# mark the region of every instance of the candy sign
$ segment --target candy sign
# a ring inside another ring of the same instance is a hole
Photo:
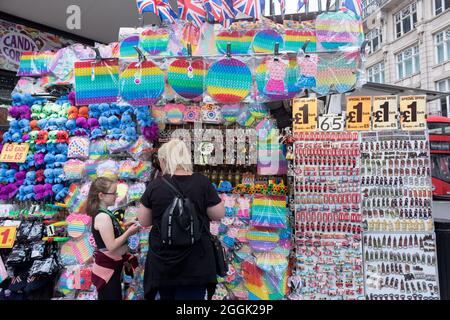
[[[4,35],[1,39],[0,46],[0,50],[3,57],[14,64],[19,64],[20,58],[22,53],[28,51],[34,51],[38,50],[38,48],[33,40],[29,37],[23,34],[15,32],[11,32]]]

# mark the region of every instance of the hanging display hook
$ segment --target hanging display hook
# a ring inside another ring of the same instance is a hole
[[[229,41],[227,44],[226,55],[228,58],[231,58],[231,44]]]
[[[145,55],[143,51],[137,46],[134,46],[134,48],[138,54],[139,58],[139,61],[142,62],[146,61],[147,60]]]

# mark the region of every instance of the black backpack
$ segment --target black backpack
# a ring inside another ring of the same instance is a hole
[[[175,195],[169,207],[164,212],[162,216],[161,229],[161,237],[163,245],[182,247],[188,247],[192,245],[201,238],[201,225],[200,217],[191,200],[183,195],[181,191],[170,182],[165,176],[161,178],[168,185]]]

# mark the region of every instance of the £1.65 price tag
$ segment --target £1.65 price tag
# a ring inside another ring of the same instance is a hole
[[[17,227],[13,226],[7,226],[9,227],[1,226],[0,229],[0,248],[12,248],[14,244],[16,236],[16,233]]]
[[[372,106],[372,97],[368,96],[364,96],[360,97],[347,97],[347,108],[346,129],[349,131],[370,131],[370,118]]]
[[[426,98],[425,94],[420,96],[404,96],[400,97],[400,122],[402,130],[424,130],[426,127]]]
[[[375,96],[373,101],[372,130],[387,130],[398,129],[398,122],[397,116],[398,112],[397,107],[397,96]]]
[[[300,99],[294,99],[293,104],[293,132],[295,133],[299,132],[312,131],[316,130],[317,126],[317,98],[302,98]]]
[[[320,131],[329,132],[334,132],[343,131],[344,129],[345,118],[343,115],[335,114],[327,114],[319,116],[319,129]]]

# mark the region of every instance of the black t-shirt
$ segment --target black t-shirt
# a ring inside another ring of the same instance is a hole
[[[170,248],[162,245],[160,232],[162,215],[167,208],[172,202],[175,194],[159,176],[148,185],[146,190],[141,199],[141,203],[146,207],[152,210],[152,219],[153,227],[149,237],[150,247],[147,259],[144,283],[146,294],[150,289],[162,286],[205,285],[216,282],[216,269],[212,244],[207,233],[203,230],[201,240],[195,243],[189,250]],[[222,201],[207,177],[197,173],[190,176],[172,176],[171,181],[184,195],[192,201],[205,224],[205,228],[209,229],[209,219],[206,212],[208,208],[218,204]]]

